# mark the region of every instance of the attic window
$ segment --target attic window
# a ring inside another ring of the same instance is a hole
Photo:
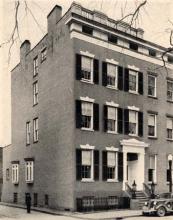
[[[153,57],[156,57],[156,51],[151,49],[149,49],[149,55]]]
[[[168,61],[169,63],[173,63],[173,57],[172,56],[168,56]]]
[[[108,35],[108,41],[112,43],[117,44],[117,37],[115,35],[109,34]]]
[[[138,44],[137,44],[133,42],[129,42],[129,48],[133,50],[138,51]]]
[[[93,28],[92,28],[88,26],[83,25],[82,28],[82,32],[90,35],[93,35]]]

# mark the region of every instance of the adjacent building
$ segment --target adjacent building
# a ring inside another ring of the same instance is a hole
[[[20,50],[20,63],[12,70],[11,81],[12,111],[12,145],[3,149],[3,169],[4,181],[2,197],[3,202],[25,203],[25,194],[30,192],[32,199],[32,205],[69,210],[76,210],[80,198],[88,204],[93,202],[93,198],[107,198],[110,204],[116,203],[116,199],[124,196],[128,196],[134,182],[137,186],[137,191],[143,191],[146,195],[152,181],[156,184],[156,192],[168,192],[170,175],[168,164],[168,155],[173,153],[173,54],[169,53],[165,54],[164,58],[167,68],[163,67],[162,55],[166,48],[145,40],[143,37],[144,31],[140,29],[130,28],[128,24],[110,19],[108,16],[98,11],[91,11],[74,2],[63,17],[61,6],[55,6],[47,17],[48,23],[48,32],[32,50],[28,39],[22,43]]]

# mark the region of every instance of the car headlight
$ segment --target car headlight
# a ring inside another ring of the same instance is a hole
[[[155,200],[153,203],[154,207],[157,203]]]
[[[148,204],[148,202],[147,202],[144,203],[146,207]]]

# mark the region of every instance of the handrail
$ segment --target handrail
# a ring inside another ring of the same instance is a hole
[[[129,196],[131,199],[132,197],[133,191],[131,187],[130,187],[128,183],[125,183],[125,190]]]
[[[148,195],[146,196],[151,197],[151,193],[152,195],[151,190],[149,187],[146,183],[143,183],[143,191]]]

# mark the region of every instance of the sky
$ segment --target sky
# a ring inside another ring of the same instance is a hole
[[[47,32],[47,15],[56,4],[62,6],[63,10],[63,14],[67,11],[73,1],[71,0],[26,0],[28,8],[26,11],[26,9],[24,0],[20,0],[19,13],[18,12],[19,35],[11,50],[11,55],[9,60],[9,48],[10,44],[6,44],[0,48],[0,146],[11,144],[11,93],[10,89],[11,85],[11,70],[19,61],[19,51],[21,43],[26,39],[30,40],[32,48]],[[138,21],[135,27],[140,27],[145,31],[144,36],[145,39],[169,48],[169,37],[171,28],[173,29],[173,11],[173,0],[147,0],[147,4],[141,9]],[[139,3],[145,1],[137,0],[78,0],[77,2],[83,6],[92,10],[98,10],[103,12],[113,19],[120,19],[129,13],[134,11]],[[7,41],[10,37],[14,27],[15,7],[15,0],[0,0],[0,44]]]

